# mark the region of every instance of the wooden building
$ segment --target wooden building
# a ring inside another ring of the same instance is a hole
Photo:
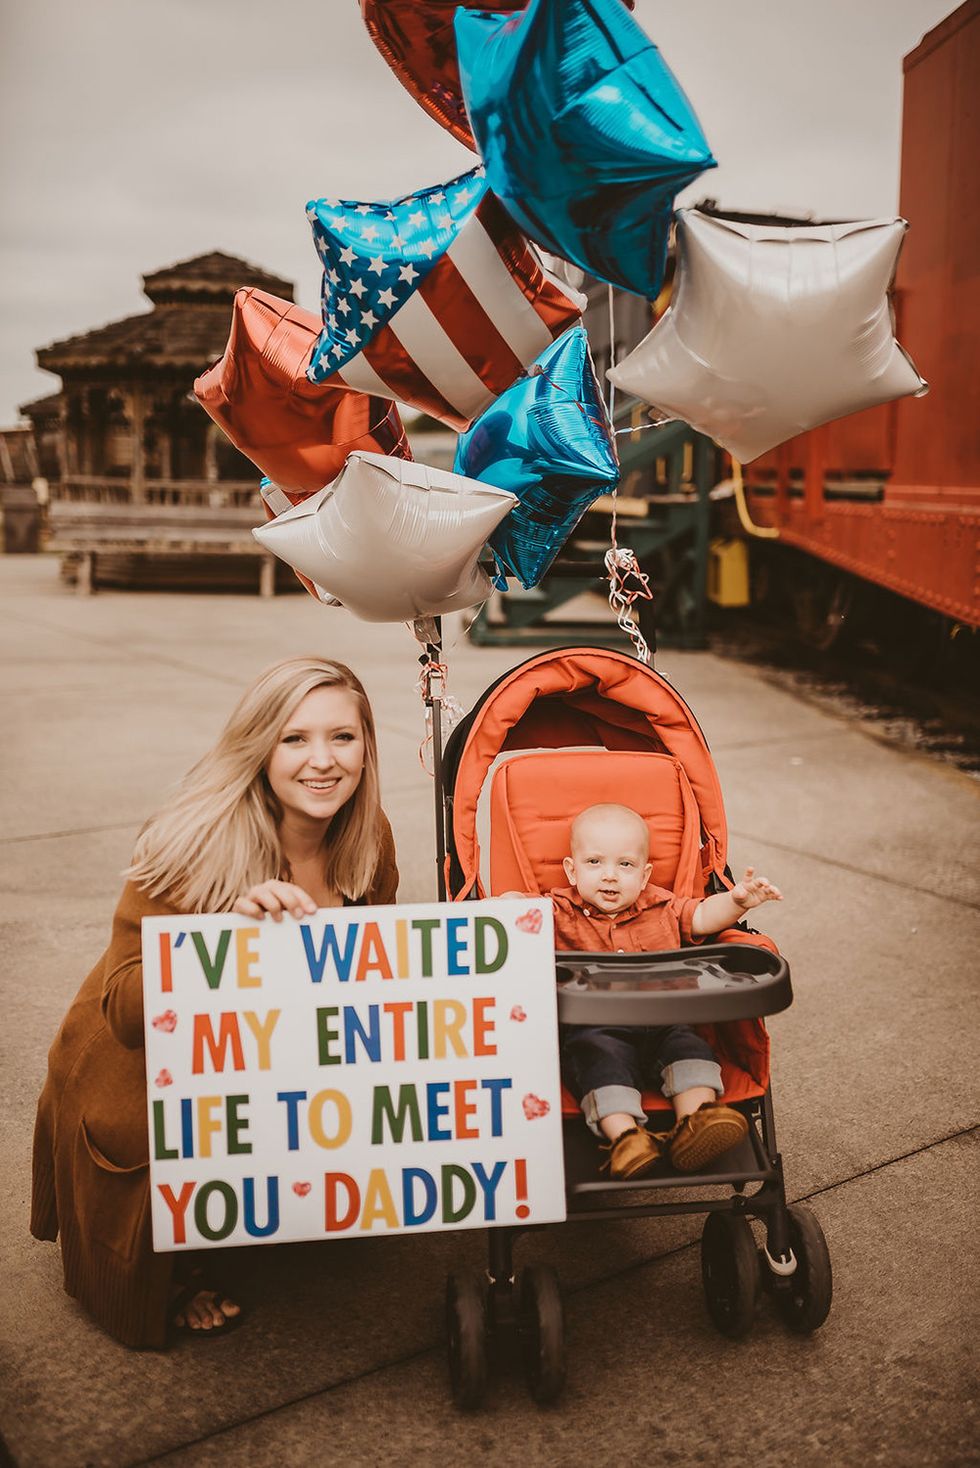
[[[41,348],[36,354],[38,366],[61,377],[61,391],[20,408],[31,424],[39,474],[48,479],[50,499],[95,503],[224,506],[249,504],[256,499],[259,471],[235,449],[197,404],[192,392],[193,380],[223,353],[230,326],[234,294],[241,286],[254,286],[292,301],[293,285],[237,257],[213,251],[143,276],[143,289],[153,309]]]

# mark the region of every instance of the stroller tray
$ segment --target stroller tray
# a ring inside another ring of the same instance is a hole
[[[618,1026],[722,1022],[766,1016],[780,1012],[793,1003],[789,967],[782,957],[750,944],[718,943],[665,952],[620,954],[563,951],[556,956],[559,1019],[562,1024]]]

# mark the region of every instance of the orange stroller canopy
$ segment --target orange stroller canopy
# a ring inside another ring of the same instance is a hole
[[[724,872],[727,856],[727,830],[719,780],[704,735],[684,700],[664,678],[625,653],[587,647],[549,651],[530,659],[494,684],[450,737],[445,751],[444,778],[453,800],[448,833],[450,895],[458,899],[474,889],[482,893],[476,821],[479,798],[491,766],[504,751],[592,747],[671,756],[682,768],[697,808],[690,813],[699,828],[702,873]]]

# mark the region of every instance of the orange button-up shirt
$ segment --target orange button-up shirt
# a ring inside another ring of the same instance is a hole
[[[679,897],[665,889],[649,884],[640,894],[636,902],[619,913],[608,915],[582,899],[577,889],[569,887],[553,889],[550,893],[554,905],[555,947],[559,950],[630,952],[652,952],[679,948],[685,943],[698,942],[691,930],[693,914],[699,903],[699,899]]]

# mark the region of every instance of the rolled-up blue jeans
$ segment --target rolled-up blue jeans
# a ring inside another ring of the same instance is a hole
[[[648,1120],[641,1101],[642,1089],[660,1089],[666,1098],[695,1087],[709,1087],[720,1097],[723,1091],[720,1068],[708,1043],[688,1026],[610,1028],[587,1026],[565,1026],[561,1032],[561,1067],[563,1080],[579,1103],[590,1129],[601,1136],[601,1119],[620,1112],[634,1117],[641,1126]]]

